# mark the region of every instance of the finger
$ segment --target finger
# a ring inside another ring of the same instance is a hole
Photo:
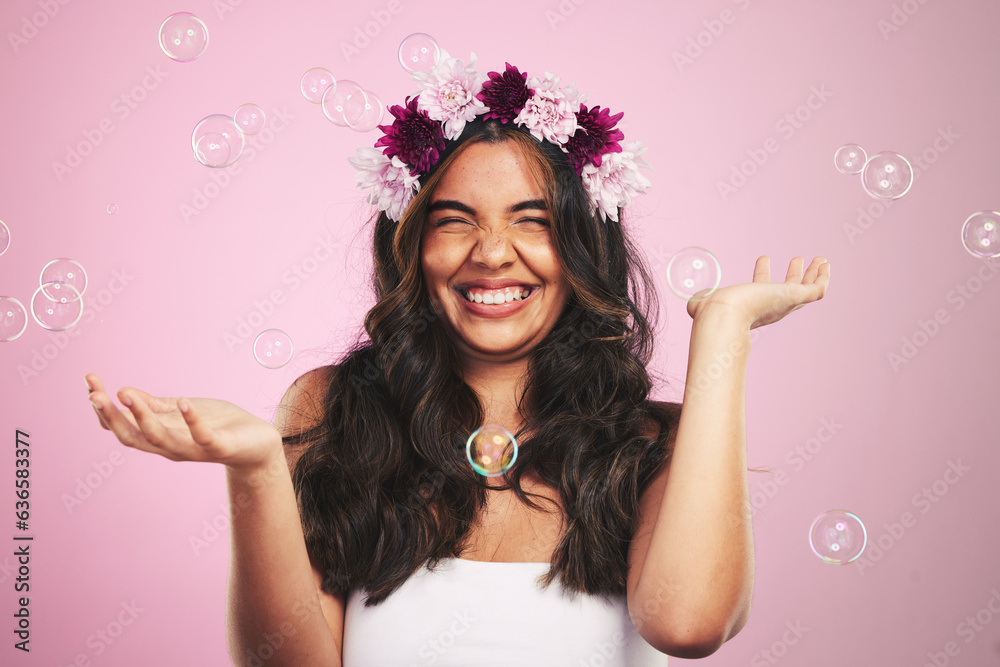
[[[817,257],[812,260],[802,279],[802,284],[811,284],[815,282],[818,276],[820,267],[826,262],[826,259],[822,257]]]
[[[95,385],[100,386],[100,380],[95,374],[85,374],[85,381],[88,393],[88,398],[92,405],[99,422],[100,426],[106,430],[110,430],[110,428],[99,410],[98,405],[91,397],[95,389]]]
[[[149,409],[154,413],[167,413],[176,409],[176,398],[154,396],[146,392],[133,387],[128,387],[118,391],[120,397],[123,390],[127,389],[130,396],[141,398]]]
[[[191,402],[183,398],[178,398],[177,403],[180,410],[195,442],[204,447],[210,446],[215,442],[216,436],[214,432],[205,422],[198,413]]]
[[[149,395],[131,387],[125,387],[118,391],[119,400],[128,407],[144,437],[149,443],[161,449],[168,450],[170,445],[174,440],[147,402]]]
[[[802,281],[803,267],[804,261],[802,257],[795,257],[790,261],[788,270],[785,278],[785,282],[794,282],[798,283]]]
[[[109,428],[124,445],[145,451],[156,452],[157,450],[148,443],[142,433],[134,422],[134,417],[130,412],[119,410],[105,393],[96,391],[91,395],[91,399],[98,407],[96,408],[107,424]]]
[[[757,259],[755,265],[753,278],[753,282],[770,282],[770,261],[768,256],[762,256]]]

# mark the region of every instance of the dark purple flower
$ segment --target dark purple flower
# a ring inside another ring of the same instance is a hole
[[[439,122],[430,119],[426,111],[417,110],[418,96],[406,99],[406,106],[393,105],[389,110],[396,120],[390,125],[380,125],[379,129],[385,134],[375,143],[375,147],[386,146],[383,152],[390,160],[397,155],[409,168],[411,175],[420,175],[426,173],[438,162],[440,154],[445,148],[445,141],[442,128]]]
[[[601,166],[602,155],[613,152],[622,152],[622,148],[618,142],[624,139],[624,133],[614,127],[623,116],[623,111],[611,117],[609,109],[596,106],[589,110],[582,103],[577,116],[578,128],[565,145],[570,162],[578,174],[582,174],[583,165],[589,160],[594,166]]]
[[[494,118],[499,120],[503,124],[513,120],[520,112],[528,100],[535,92],[526,86],[527,74],[519,72],[517,68],[507,63],[505,73],[488,72],[489,81],[484,82],[482,90],[476,97],[490,109],[482,116],[483,120]]]

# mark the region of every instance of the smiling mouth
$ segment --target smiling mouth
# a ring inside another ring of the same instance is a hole
[[[481,303],[491,305],[497,305],[522,300],[527,298],[534,292],[536,288],[525,286],[515,286],[499,289],[463,288],[458,290],[468,302]]]

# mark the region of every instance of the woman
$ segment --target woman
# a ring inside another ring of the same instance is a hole
[[[645,368],[651,355],[652,284],[622,228],[620,209],[645,188],[640,144],[626,144],[607,109],[580,105],[576,93],[551,76],[531,79],[511,66],[486,78],[447,54],[431,74],[416,75],[421,95],[391,109],[395,119],[375,145],[352,160],[379,211],[374,230],[376,304],[365,318],[368,340],[357,344],[340,363],[307,372],[285,393],[273,426],[222,400],[159,398],[129,387],[116,394],[129,411],[116,409],[96,375],[86,377],[100,422],[125,444],[176,460],[213,461],[227,465],[232,541],[229,599],[229,647],[237,664],[664,664],[664,653],[687,658],[708,656],[739,631],[747,621],[753,576],[753,554],[746,474],[744,388],[750,331],[824,296],[830,264],[816,257],[804,273],[801,257],[791,260],[784,283],[770,283],[768,257],[758,258],[752,283],[721,288],[687,304],[693,323],[684,405],[649,402],[651,384]],[[466,438],[483,424],[499,424],[517,436],[521,452],[503,477],[480,477],[465,460]]]

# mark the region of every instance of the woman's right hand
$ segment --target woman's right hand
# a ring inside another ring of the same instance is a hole
[[[158,454],[174,461],[202,461],[222,463],[233,468],[249,470],[270,464],[274,458],[283,456],[280,433],[272,424],[251,414],[227,401],[203,398],[167,398],[154,396],[132,387],[124,387],[117,392],[118,399],[130,410],[121,410],[111,401],[98,375],[91,373],[85,376],[91,391],[89,395],[102,427],[111,431],[126,446]]]

